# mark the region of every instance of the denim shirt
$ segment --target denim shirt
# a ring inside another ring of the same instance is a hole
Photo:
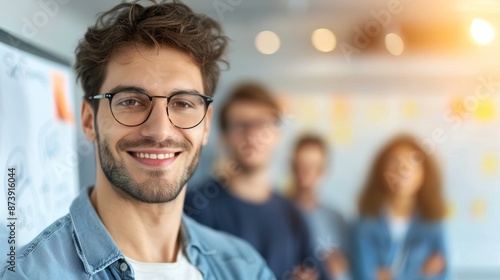
[[[422,220],[416,215],[412,220],[406,238],[401,245],[401,264],[397,274],[393,276],[395,280],[442,280],[449,279],[450,272],[449,267],[449,262],[445,239],[444,226],[441,222],[427,222]],[[391,267],[395,260],[397,244],[391,239],[388,223],[383,214],[376,218],[365,218],[360,220],[356,226],[352,242],[353,254],[352,258],[354,279],[367,280],[372,280],[378,268],[383,267]],[[441,254],[445,260],[445,268],[443,272],[434,276],[425,276],[421,273],[423,265],[429,256],[436,252]]]
[[[48,227],[33,240],[18,250],[15,269],[15,273],[7,269],[7,265],[0,273],[0,279],[62,279],[66,280],[77,279],[134,279],[133,269],[115,243],[107,230],[99,218],[89,199],[91,187],[72,202],[69,214],[61,218]],[[199,269],[205,280],[226,279],[275,279],[274,275],[267,266],[261,256],[246,242],[230,235],[213,230],[199,224],[188,217],[182,216],[181,233],[184,249],[190,262]]]

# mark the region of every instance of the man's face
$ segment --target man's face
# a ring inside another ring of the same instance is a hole
[[[163,98],[153,98],[153,110],[146,122],[138,126],[128,127],[116,122],[110,109],[109,100],[99,100],[94,102],[100,102],[97,113],[94,113],[89,104],[85,101],[82,110],[82,120],[83,128],[88,138],[96,143],[98,156],[97,165],[98,178],[103,175],[116,191],[125,197],[148,203],[164,203],[175,199],[194,171],[198,163],[202,146],[206,144],[212,112],[210,107],[203,122],[191,129],[180,129],[173,126],[166,113],[167,100]],[[111,92],[118,87],[134,87],[141,88],[151,96],[168,96],[177,91],[196,91],[203,94],[203,84],[200,70],[187,55],[171,48],[162,48],[158,51],[145,48],[131,48],[112,59],[108,66],[104,82],[101,88],[101,93]]]
[[[280,132],[277,124],[278,120],[272,110],[268,106],[253,102],[238,101],[231,104],[226,113],[227,123],[227,129],[224,136],[225,143],[231,156],[242,168],[251,170],[264,167],[268,164],[271,157],[279,140]]]
[[[294,156],[294,174],[297,185],[297,187],[306,190],[312,190],[318,186],[324,174],[326,167],[326,157],[325,152],[322,148],[317,145],[313,144],[306,144],[299,148],[296,152]]]

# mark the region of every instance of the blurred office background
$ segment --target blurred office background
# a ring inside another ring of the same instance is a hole
[[[321,189],[321,197],[324,203],[338,209],[348,218],[355,218],[357,198],[374,154],[383,143],[397,133],[410,133],[418,137],[425,148],[438,158],[445,182],[445,191],[448,204],[447,231],[455,279],[500,279],[500,2],[492,0],[355,0],[216,0],[200,1],[190,0],[185,2],[196,11],[207,14],[220,21],[231,40],[228,56],[231,68],[223,73],[216,96],[215,111],[229,88],[244,80],[260,81],[271,87],[277,94],[284,110],[283,144],[277,152],[273,169],[275,188],[282,190],[288,182],[290,151],[296,136],[304,131],[316,131],[325,136],[333,148],[331,170]],[[81,0],[24,0],[15,2],[2,0],[0,14],[0,27],[18,37],[72,62],[74,49],[87,27],[95,21],[96,14],[113,6],[120,1]],[[80,188],[93,184],[95,166],[91,147],[77,127],[78,139],[75,151],[78,155]],[[218,141],[218,128],[214,124],[211,137],[193,181],[211,174],[213,163],[223,150]],[[74,112],[78,119],[82,91],[75,85]]]

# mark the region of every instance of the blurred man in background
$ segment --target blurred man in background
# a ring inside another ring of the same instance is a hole
[[[314,134],[305,134],[297,139],[292,156],[292,174],[293,180],[289,193],[290,197],[302,212],[309,227],[315,252],[318,252],[326,271],[335,279],[349,279],[349,267],[346,255],[347,249],[347,225],[340,213],[334,209],[322,204],[318,198],[317,190],[328,168],[328,156],[330,151],[327,143],[321,136]]]
[[[239,86],[234,89],[221,109],[219,118],[223,142],[227,150],[229,159],[225,177],[213,178],[189,192],[186,198],[185,212],[196,220],[215,229],[231,233],[248,241],[261,253],[278,279],[317,279],[319,263],[313,257],[307,227],[298,210],[293,204],[274,192],[269,175],[270,162],[280,138],[280,109],[269,90],[259,84],[247,83]]]

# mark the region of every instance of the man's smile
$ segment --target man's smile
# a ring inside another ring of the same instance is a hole
[[[148,150],[145,149],[141,150],[127,151],[127,153],[133,157],[137,161],[145,165],[155,167],[163,167],[168,166],[174,162],[178,157],[181,153],[181,151],[168,149],[156,150]]]

